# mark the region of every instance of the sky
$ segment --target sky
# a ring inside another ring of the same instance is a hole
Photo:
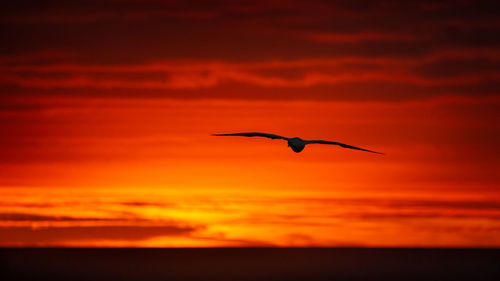
[[[155,0],[49,1],[13,1],[3,4],[0,14],[0,161],[0,246],[199,247],[269,246],[444,247],[500,247],[500,116],[500,23],[496,1],[318,1],[159,1]],[[215,137],[210,134],[257,131],[307,139],[326,139],[386,153],[381,155],[324,145],[308,145],[302,153],[291,152],[285,141],[260,138]]]

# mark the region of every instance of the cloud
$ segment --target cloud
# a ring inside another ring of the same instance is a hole
[[[403,199],[393,198],[383,199],[361,198],[294,198],[298,202],[308,202],[306,201],[316,202],[322,204],[334,205],[345,204],[350,205],[352,204],[361,206],[365,205],[374,206],[388,207],[397,209],[405,207],[429,208],[450,209],[448,208],[478,210],[495,210],[500,211],[500,201],[492,199],[492,200],[453,200],[425,199],[415,199],[407,198]]]
[[[47,23],[54,24],[77,23],[87,23],[103,21],[139,21],[148,19],[163,18],[198,19],[210,19],[218,15],[217,8],[212,6],[207,9],[186,3],[174,1],[117,1],[107,0],[96,3],[83,0],[72,1],[71,3],[57,0],[50,0],[43,3],[32,3],[32,1],[19,1],[6,6],[2,16],[2,22],[17,23]]]
[[[275,94],[267,95],[266,91],[274,92],[276,88],[286,88],[286,97],[317,99],[326,90],[336,93],[320,98],[337,99],[346,99],[342,92],[349,93],[352,99],[379,99],[377,92],[389,97],[395,91],[403,91],[406,95],[397,95],[399,99],[454,94],[472,95],[491,94],[500,75],[498,68],[500,61],[500,53],[492,49],[483,49],[479,50],[458,48],[446,51],[440,51],[416,58],[344,56],[339,58],[282,60],[239,62],[211,60],[178,60],[153,62],[145,64],[109,64],[103,65],[70,63],[22,64],[0,66],[0,84],[15,93],[26,91],[33,93],[54,94],[61,91],[68,95],[86,95],[133,96],[140,92],[140,96],[149,96],[179,98],[209,97],[214,98],[263,98],[254,93],[260,92],[273,99],[280,97]],[[233,87],[234,91],[229,92],[225,89]],[[306,90],[309,94],[305,95],[299,92]],[[253,87],[259,88],[263,91],[254,91]],[[372,88],[369,93],[362,88]],[[254,92],[253,97],[244,92]],[[308,90],[316,87],[315,91]]]
[[[218,246],[227,247],[276,247],[276,244],[269,241],[264,241],[250,238],[246,239],[247,238],[232,238],[226,237],[226,233],[217,233],[212,236],[206,236],[192,235],[191,238],[195,239],[199,239],[200,241],[213,242]]]
[[[27,245],[35,245],[60,244],[66,242],[85,242],[113,240],[124,241],[139,241],[161,236],[186,236],[195,231],[199,228],[172,225],[148,226],[112,225],[114,226],[91,226],[57,227],[47,227],[35,228],[23,226],[0,227],[0,244],[5,245],[14,245],[18,244]]]
[[[368,32],[346,33],[322,32],[312,32],[308,33],[304,33],[302,36],[318,42],[347,42],[370,41],[413,41],[426,40],[426,37],[420,36],[413,34],[402,33],[376,32]]]
[[[200,225],[188,226],[159,220],[135,219],[128,219],[108,217],[103,218],[89,217],[54,216],[42,215],[27,213],[0,213],[0,219],[2,223],[0,227],[0,245],[5,246],[21,245],[26,246],[57,246],[69,243],[81,245],[90,245],[95,242],[102,241],[114,241],[134,243],[165,236],[175,236],[180,238],[199,242],[203,245],[208,242],[208,245],[246,247],[266,247],[275,246],[272,242],[254,239],[227,237],[225,233],[219,232],[212,234],[198,232],[206,228]],[[151,202],[142,202],[137,206],[156,206]]]
[[[428,77],[441,78],[450,77],[471,76],[480,73],[486,77],[489,75],[495,75],[499,72],[500,66],[500,60],[493,60],[492,58],[472,59],[461,58],[459,59],[451,59],[436,61],[419,65],[414,68],[414,72],[423,77]]]
[[[125,206],[140,207],[171,207],[176,205],[173,203],[161,203],[155,202],[137,201],[128,201],[119,203]]]
[[[209,5],[197,2],[171,1],[101,1],[95,4],[84,1],[46,1],[42,3],[20,2],[15,1],[2,8],[2,37],[12,38],[1,45],[0,54],[16,56],[23,53],[43,52],[48,50],[75,53],[81,62],[100,63],[143,63],[160,59],[212,59],[245,61],[306,58],[312,56],[321,58],[345,55],[411,57],[460,46],[479,47],[495,47],[500,43],[499,39],[491,35],[498,31],[498,20],[494,10],[494,3],[486,1],[472,1],[429,3],[390,1],[364,1],[346,4],[341,1],[290,1],[285,5],[272,1],[217,1]]]
[[[36,214],[26,213],[0,213],[0,221],[21,221],[19,222],[26,221],[30,222],[35,221],[115,221],[118,219],[113,218],[109,218],[87,217],[81,217],[59,216],[53,216]],[[13,206],[26,206],[23,204],[16,204]],[[36,204],[35,207],[39,207]],[[44,207],[49,207],[45,206],[41,205]]]

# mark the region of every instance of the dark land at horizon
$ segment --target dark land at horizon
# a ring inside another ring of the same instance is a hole
[[[412,248],[183,248],[2,248],[0,252],[0,280],[97,280],[338,280],[500,280],[500,249]]]

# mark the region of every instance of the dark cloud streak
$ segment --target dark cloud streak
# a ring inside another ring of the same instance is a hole
[[[34,228],[21,226],[19,227],[0,227],[0,244],[14,245],[20,243],[24,245],[33,245],[60,244],[66,242],[86,242],[111,240],[126,241],[138,241],[160,236],[179,236],[188,235],[196,230],[196,228],[175,226],[89,226],[67,227],[50,227]]]
[[[3,8],[0,35],[8,39],[0,47],[0,90],[7,95],[62,96],[83,96],[196,98],[282,99],[381,100],[399,100],[446,95],[498,95],[499,57],[498,53],[500,21],[496,17],[494,1],[369,1],[289,1],[286,6],[278,1],[216,1],[212,2],[158,1],[22,1],[9,3]],[[348,58],[360,61],[333,67],[313,63],[289,67],[302,61],[333,62]],[[269,64],[266,69],[259,69],[259,65]]]

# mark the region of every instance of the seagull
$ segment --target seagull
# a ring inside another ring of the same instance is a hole
[[[299,153],[304,149],[307,144],[324,144],[337,145],[346,148],[352,149],[374,153],[379,154],[385,154],[383,153],[377,152],[345,144],[339,142],[335,142],[322,140],[304,140],[298,137],[289,138],[273,134],[256,132],[246,132],[242,133],[217,134],[212,134],[212,136],[233,136],[256,137],[264,137],[272,139],[280,139],[288,141],[288,147],[290,147],[294,152]]]

